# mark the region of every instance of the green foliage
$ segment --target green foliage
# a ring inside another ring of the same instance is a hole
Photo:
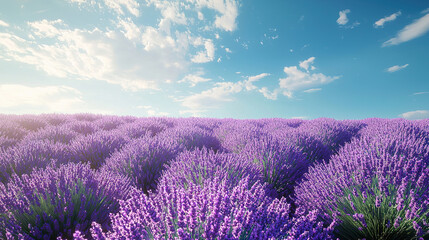
[[[418,198],[423,189],[412,189],[410,183],[406,186],[403,196],[403,207],[398,207],[397,203],[400,197],[398,193],[399,187],[389,184],[384,192],[379,189],[378,179],[376,176],[372,181],[370,188],[365,191],[360,191],[356,189],[363,189],[361,184],[357,184],[344,191],[344,197],[338,201],[335,211],[330,211],[330,215],[337,218],[340,221],[335,230],[335,235],[341,239],[391,240],[418,239],[422,237],[429,240],[428,227],[423,224],[428,222],[429,210],[422,212],[421,208],[416,209],[413,215],[406,211],[412,211],[412,198]],[[419,234],[414,227],[421,227],[421,231]]]

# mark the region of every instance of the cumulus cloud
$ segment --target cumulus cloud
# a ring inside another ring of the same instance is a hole
[[[194,45],[198,46],[199,45],[204,45],[205,51],[199,51],[191,60],[192,62],[197,63],[206,63],[212,61],[213,61],[214,57],[215,49],[213,42],[211,39],[207,39],[203,42],[200,37],[199,39],[198,37],[197,41],[194,42]]]
[[[179,112],[182,114],[190,113],[194,116],[201,116],[201,114],[211,109],[214,109],[220,107],[222,103],[229,102],[234,100],[234,95],[243,91],[252,91],[258,89],[254,84],[256,82],[265,77],[269,75],[268,73],[263,73],[258,75],[249,77],[244,80],[236,82],[219,82],[215,83],[214,87],[210,89],[188,96],[180,100],[182,106],[188,109]]]
[[[314,62],[314,58],[312,57],[300,63],[300,67],[306,71],[301,70],[296,66],[285,67],[284,70],[287,76],[286,78],[279,79],[279,85],[281,90],[284,95],[290,98],[293,97],[293,94],[295,91],[312,89],[312,88],[329,83],[339,78],[339,76],[327,76],[321,73],[313,73],[310,71],[308,71],[310,64]]]
[[[375,22],[374,25],[375,28],[382,27],[383,27],[386,22],[394,21],[397,17],[401,15],[401,11],[397,11],[399,12],[394,13],[389,16],[382,18]]]
[[[401,30],[397,33],[396,37],[390,39],[382,44],[382,47],[397,45],[411,40],[421,36],[425,34],[429,31],[429,13],[416,20],[412,23],[406,26]]]
[[[415,110],[417,111],[412,111],[403,113],[399,115],[401,117],[410,120],[414,120],[425,119],[429,118],[429,111],[427,110]]]
[[[309,67],[312,69],[310,70],[314,70],[315,68],[314,66],[310,66],[314,63],[315,57],[310,57],[310,58],[299,63],[299,66],[304,69],[308,71]]]
[[[80,112],[82,111],[82,104],[84,104],[81,92],[76,89],[66,86],[51,86],[33,87],[17,84],[0,84],[0,111],[5,112],[18,114],[21,113],[32,113],[55,112],[67,113]]]
[[[386,71],[390,72],[390,73],[398,71],[403,69],[407,67],[409,64],[406,64],[401,66],[397,65],[393,66],[386,69]]]
[[[350,11],[349,9],[344,9],[346,10],[339,11],[339,17],[336,22],[340,25],[344,25],[347,24],[349,20],[348,19],[347,14],[351,12]]]
[[[192,88],[193,87],[195,86],[199,83],[211,81],[211,79],[209,78],[205,78],[201,76],[205,74],[204,73],[203,71],[200,71],[193,74],[190,74],[186,75],[183,79],[179,81],[179,83],[184,82],[188,82]]]
[[[196,5],[198,9],[206,8],[214,10],[221,15],[216,15],[214,23],[214,27],[227,31],[233,31],[237,28],[236,20],[238,13],[238,2],[235,0],[221,0],[223,1],[215,0],[188,0],[186,1]]]
[[[279,89],[275,89],[274,91],[269,91],[267,87],[261,87],[263,88],[259,89],[259,92],[262,93],[265,98],[272,100],[276,100],[278,96],[279,92]]]

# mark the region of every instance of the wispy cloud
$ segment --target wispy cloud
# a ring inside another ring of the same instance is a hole
[[[191,95],[179,100],[184,108],[188,109],[180,111],[181,114],[185,114],[189,113],[195,116],[200,116],[205,112],[211,109],[219,108],[221,104],[226,102],[230,102],[234,100],[234,95],[243,91],[251,91],[259,89],[253,84],[256,82],[265,77],[269,75],[268,73],[262,73],[262,74],[251,76],[244,80],[236,82],[217,82],[213,88]]]
[[[413,93],[413,95],[418,95],[429,94],[429,92],[415,92],[417,93]]]
[[[346,10],[339,11],[339,17],[336,22],[340,25],[344,25],[348,23],[349,20],[348,19],[347,14],[351,12],[350,9],[344,9]]]
[[[188,82],[192,88],[193,87],[195,86],[199,83],[211,81],[211,79],[210,78],[206,78],[202,77],[204,74],[203,70],[195,73],[186,75],[183,79],[179,81],[179,83],[184,82]]]
[[[429,31],[429,14],[427,14],[422,17],[416,20],[412,23],[406,26],[401,30],[398,32],[396,37],[390,39],[382,44],[382,47],[397,45],[411,40],[421,36],[425,34]]]
[[[81,107],[84,103],[81,92],[76,89],[66,86],[49,86],[33,87],[17,84],[0,84],[0,110],[3,112],[16,113],[14,114],[23,113],[32,113],[55,112],[67,113],[80,112],[86,110]]]
[[[311,88],[313,89],[304,90],[303,92],[307,93],[311,93],[320,91],[323,89],[319,88]]]
[[[401,15],[401,11],[397,11],[399,12],[394,13],[389,16],[382,18],[375,22],[374,25],[375,28],[382,27],[383,27],[386,22],[394,21],[397,17]]]
[[[152,106],[148,105],[140,105],[135,107],[138,109],[144,109],[146,113],[146,116],[153,117],[155,116],[160,117],[171,115],[167,112],[163,112],[156,108]]]
[[[5,27],[9,27],[9,24],[1,20],[0,21],[0,26]]]
[[[405,64],[401,66],[397,65],[387,68],[386,71],[391,73],[394,72],[401,70],[409,66],[409,64]]]
[[[425,119],[429,118],[429,111],[427,110],[415,110],[417,111],[412,111],[403,113],[399,115],[401,117],[410,120],[414,120]]]

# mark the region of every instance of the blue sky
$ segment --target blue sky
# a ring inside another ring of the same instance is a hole
[[[340,119],[361,119],[370,117],[419,119],[429,117],[429,3],[423,0],[373,1],[315,1],[197,0],[175,1],[153,0],[15,0],[3,2],[0,11],[0,112],[17,114],[58,112],[65,113],[87,112],[120,115],[186,117],[193,116],[223,118],[269,118],[273,117],[314,119],[320,117]]]

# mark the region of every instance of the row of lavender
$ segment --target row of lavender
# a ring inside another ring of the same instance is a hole
[[[54,115],[32,116],[0,115],[0,239],[9,239],[183,239],[416,239],[429,237],[429,120],[416,121],[375,119],[353,121],[337,121],[330,119],[318,119],[309,121],[278,119],[244,120],[146,118],[103,116],[90,114]]]

